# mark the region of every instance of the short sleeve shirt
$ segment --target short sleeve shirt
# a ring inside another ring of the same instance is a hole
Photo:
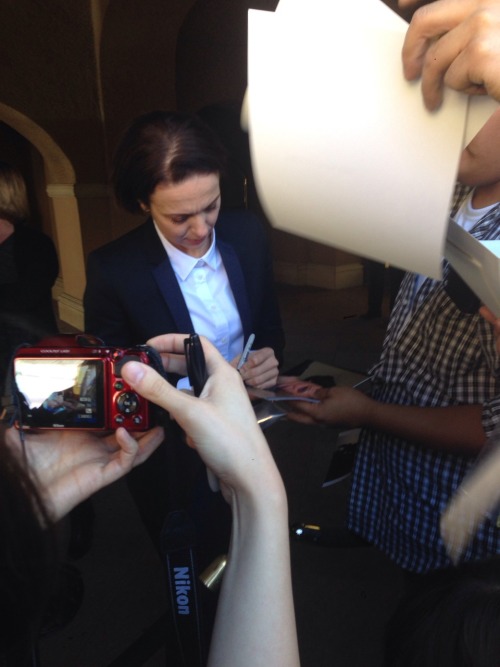
[[[500,418],[500,367],[492,327],[477,313],[462,312],[448,294],[445,283],[450,267],[445,263],[442,282],[426,278],[415,292],[415,276],[409,273],[404,278],[390,320],[380,360],[371,370],[375,399],[387,403],[432,407],[466,404],[479,404],[483,406],[482,422],[487,436]],[[451,565],[439,532],[439,519],[449,500],[474,462],[474,458],[424,446],[379,431],[363,430],[354,467],[349,506],[349,527],[382,550],[402,568],[421,573]],[[463,560],[474,560],[500,553],[500,532],[496,513],[483,522],[463,556]],[[500,203],[476,223],[470,233],[480,240],[500,239]],[[460,190],[452,212],[457,210],[467,193]]]

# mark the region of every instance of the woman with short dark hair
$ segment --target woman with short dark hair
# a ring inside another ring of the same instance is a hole
[[[141,225],[89,255],[84,303],[86,331],[103,339],[106,344],[123,347],[143,343],[150,338],[167,333],[199,333],[212,342],[223,357],[236,368],[250,334],[256,335],[248,360],[238,368],[245,383],[260,388],[272,387],[276,382],[284,346],[284,336],[274,285],[272,262],[266,231],[257,216],[244,209],[222,210],[220,179],[225,167],[225,150],[211,128],[194,115],[179,112],[155,111],[136,118],[125,132],[115,153],[113,167],[113,184],[118,202],[129,212],[145,214],[146,219]],[[175,423],[170,423],[164,443],[147,463],[126,478],[142,519],[157,549],[164,520],[171,510],[189,507],[198,528],[198,559],[200,571],[228,549],[230,516],[225,503],[208,489],[204,468],[195,454],[184,447],[184,435]],[[169,372],[169,380],[180,388],[190,387],[189,379]]]
[[[225,171],[226,157],[225,150],[214,131],[194,115],[172,112],[155,111],[144,115],[135,120],[124,134],[115,154],[112,179],[116,199],[122,207],[132,213],[142,213],[141,203],[147,203],[158,185],[169,185],[178,183],[196,174],[221,174]]]
[[[124,236],[90,254],[88,263],[87,286],[84,299],[86,331],[101,337],[108,344],[121,345],[139,343],[152,336],[167,332],[198,332],[212,341],[227,360],[236,365],[250,332],[255,334],[255,348],[239,371],[247,383],[260,388],[272,386],[276,381],[284,345],[284,338],[273,282],[272,264],[265,230],[256,216],[245,210],[221,211],[220,179],[225,167],[225,150],[213,130],[195,115],[176,112],[156,111],[137,117],[125,132],[115,153],[113,165],[113,182],[116,199],[130,213],[145,213],[148,217],[145,223]]]

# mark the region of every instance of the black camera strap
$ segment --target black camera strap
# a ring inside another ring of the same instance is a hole
[[[182,509],[168,513],[163,526],[160,538],[160,547],[167,580],[167,590],[178,648],[183,667],[204,667],[206,658],[205,642],[202,621],[202,615],[199,578],[197,573],[195,553],[196,539],[196,529],[188,513]]]
[[[197,549],[196,538],[197,528],[193,518],[186,510],[177,510],[169,513],[163,525],[160,540],[160,545],[168,583],[168,589],[181,663],[184,667],[201,667],[205,665],[207,655],[205,633],[210,631],[215,613],[213,593],[202,585],[198,575],[195,554]],[[184,342],[187,369],[194,395],[199,397],[208,378],[203,350],[198,334],[192,333]],[[206,485],[208,492],[212,493]]]

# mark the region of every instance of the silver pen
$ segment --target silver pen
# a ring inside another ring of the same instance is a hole
[[[245,364],[248,358],[250,351],[255,339],[255,334],[251,333],[245,345],[237,364],[237,370],[241,369],[241,367]]]

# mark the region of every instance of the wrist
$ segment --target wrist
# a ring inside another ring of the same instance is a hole
[[[234,519],[243,524],[249,523],[263,525],[275,525],[280,522],[286,523],[288,514],[287,496],[281,476],[272,461],[271,466],[260,466],[261,470],[257,476],[249,476],[245,483],[233,490],[230,503]]]
[[[358,426],[366,428],[375,428],[380,412],[381,403],[367,396],[363,396],[363,400],[362,400]]]

